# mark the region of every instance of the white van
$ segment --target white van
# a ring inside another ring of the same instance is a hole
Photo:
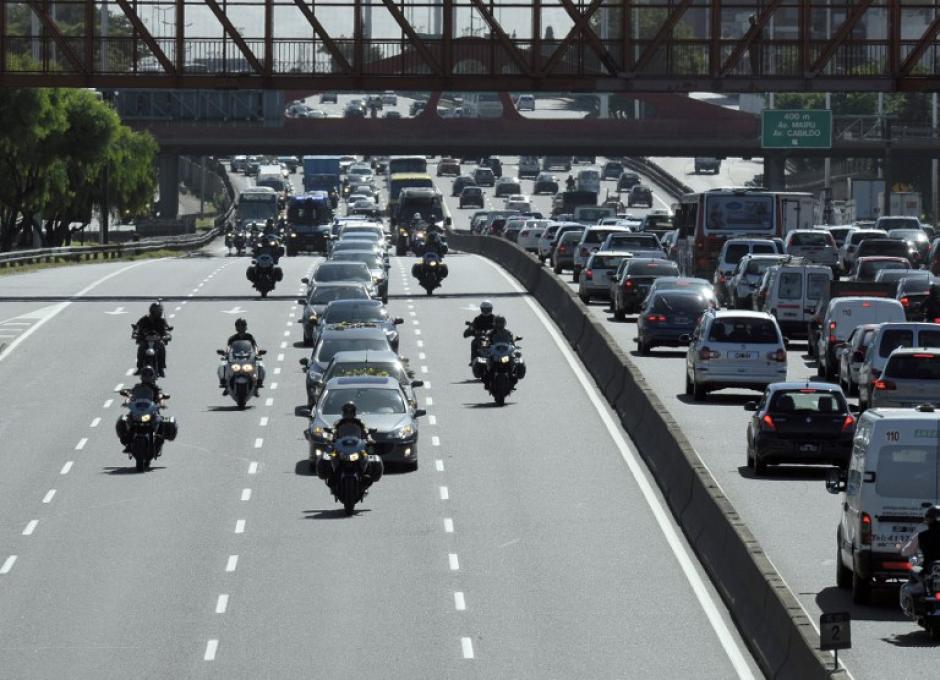
[[[829,302],[819,335],[817,347],[818,374],[828,379],[834,379],[838,369],[837,349],[844,344],[854,328],[862,324],[905,321],[904,307],[896,299],[859,296],[834,298]]]
[[[840,588],[851,588],[854,601],[859,604],[869,603],[872,585],[907,580],[910,574],[908,560],[900,555],[900,549],[922,521],[925,508],[940,503],[940,415],[929,404],[912,409],[871,409],[859,417],[848,471],[830,470],[825,485],[830,493],[843,493],[842,514],[837,533],[837,583]]]
[[[255,184],[260,187],[266,186],[271,188],[280,193],[284,192],[286,188],[285,180],[281,165],[263,165],[259,167],[258,173]]]
[[[599,193],[600,189],[601,177],[600,172],[595,168],[590,168],[579,171],[576,178],[576,187],[578,191],[582,191]]]
[[[794,263],[783,262],[778,269],[763,308],[777,319],[778,324],[786,337],[807,337],[809,320],[815,312],[820,300],[827,294],[833,275],[830,267],[818,264]]]
[[[864,410],[870,403],[873,382],[880,378],[891,353],[899,347],[912,348],[940,348],[940,324],[925,322],[881,323],[875,331],[867,348],[864,360],[859,369],[859,404]]]

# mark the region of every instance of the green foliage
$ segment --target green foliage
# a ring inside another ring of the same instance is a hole
[[[79,89],[0,89],[0,163],[5,179],[0,185],[0,251],[11,250],[21,238],[31,243],[33,231],[39,228],[40,215],[43,222],[40,234],[45,246],[69,244],[72,231],[83,228],[90,222],[93,211],[104,204],[104,177],[107,170],[110,187],[110,205],[126,216],[144,212],[152,199],[156,184],[154,161],[157,148],[152,136],[133,132],[122,125],[115,112],[92,91]]]

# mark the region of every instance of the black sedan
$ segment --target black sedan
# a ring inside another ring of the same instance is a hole
[[[557,194],[559,189],[558,180],[555,176],[550,173],[540,173],[534,181],[533,194],[537,195],[542,194]]]
[[[313,338],[315,343],[319,338],[320,334],[317,329],[343,325],[350,326],[361,324],[373,325],[383,329],[386,335],[389,345],[393,351],[398,351],[399,335],[396,326],[403,323],[403,319],[390,317],[386,308],[380,300],[340,300],[328,303],[313,331]]]
[[[459,197],[464,187],[474,185],[474,178],[469,175],[459,175],[454,180],[452,186],[452,191],[451,195],[454,197]]]
[[[706,310],[714,307],[712,300],[696,291],[672,289],[656,292],[646,298],[645,304],[637,318],[637,346],[640,354],[647,354],[656,346],[678,347],[688,345],[689,339],[703,314]]]
[[[764,474],[770,464],[813,464],[836,465],[845,469],[849,463],[856,424],[856,419],[840,387],[824,382],[784,382],[769,385],[760,401],[746,403],[745,409],[754,413],[747,427],[747,463],[757,476]]]
[[[314,342],[314,333],[320,317],[329,303],[338,300],[361,300],[366,301],[371,299],[368,291],[363,285],[355,283],[341,282],[333,283],[316,284],[307,297],[298,299],[297,303],[303,305],[303,317],[297,321],[304,324],[303,333],[303,341],[305,346],[312,346]]]

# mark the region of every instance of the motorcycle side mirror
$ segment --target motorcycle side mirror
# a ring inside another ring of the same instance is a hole
[[[450,226],[451,226],[453,222],[451,217],[446,217],[444,221],[444,225],[449,227]]]
[[[523,340],[523,337],[521,336],[515,336],[515,341],[518,342]]]
[[[162,397],[163,400],[167,400],[171,398],[171,395],[169,394],[163,394]]]
[[[416,388],[425,386],[424,385],[424,381],[419,379],[415,380],[411,380],[411,387]]]
[[[428,412],[424,409],[417,409],[414,413],[414,417],[416,418],[425,416]]]
[[[400,325],[404,323],[404,319],[400,317],[396,317],[394,320],[394,324],[396,325]]]
[[[307,302],[306,299],[302,298],[298,298],[297,300],[297,304],[302,305],[306,305]]]
[[[309,429],[305,429],[303,433],[304,434],[304,438],[309,441],[311,437],[311,433],[310,433]]]
[[[304,367],[306,368],[309,364],[309,360],[306,358],[303,358],[299,359],[299,364]]]
[[[267,351],[268,350],[263,349],[259,349],[256,354],[257,354],[258,357],[266,355]]]
[[[744,404],[744,410],[753,412],[757,410],[757,402],[755,401],[749,401]]]
[[[302,279],[301,277],[301,282],[305,284],[309,284],[309,278],[307,277],[303,277]]]
[[[225,350],[221,349],[217,349],[216,352],[219,356],[225,356],[226,354]]]
[[[121,396],[128,397],[130,396],[130,391],[125,389],[121,389],[123,390],[118,390],[118,392]]]
[[[846,490],[847,484],[847,472],[839,468],[834,468],[827,471],[825,483],[827,491],[832,494],[837,494]]]

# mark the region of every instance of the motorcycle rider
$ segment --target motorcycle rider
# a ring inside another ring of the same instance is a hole
[[[576,183],[574,177],[570,174],[566,180],[566,191],[574,191]]]
[[[464,337],[473,337],[471,344],[471,366],[478,353],[482,335],[487,333],[493,329],[493,304],[488,300],[484,300],[480,305],[480,314],[470,322],[464,332]]]
[[[498,315],[493,318],[493,327],[489,334],[489,339],[492,344],[501,343],[507,343],[513,345],[515,342],[515,336],[507,329],[505,317]]]
[[[164,311],[161,303],[158,299],[150,305],[147,315],[141,317],[132,327],[132,338],[138,343],[137,366],[135,374],[140,374],[146,362],[146,337],[150,334],[155,334],[162,338],[164,343],[169,341],[169,331],[174,330],[163,317]],[[164,346],[158,346],[156,359],[157,365],[155,369],[159,377],[165,377],[165,350]]]
[[[429,253],[433,253],[437,254],[439,258],[443,258],[448,251],[448,247],[438,231],[429,231],[427,241],[425,245],[425,254]]]
[[[230,336],[227,341],[226,350],[227,355],[233,343],[239,341],[246,341],[251,343],[252,348],[256,355],[257,379],[255,391],[255,396],[258,396],[258,389],[263,388],[264,384],[265,371],[263,363],[257,357],[259,347],[253,335],[247,331],[247,322],[244,318],[240,318],[235,321],[236,333]],[[228,394],[225,378],[227,358],[220,365],[217,372],[219,379],[219,387],[223,389],[223,396]]]
[[[151,366],[147,365],[140,370],[140,382],[133,386],[128,392],[129,398],[140,399],[148,399],[162,406],[166,396],[157,384],[155,371]],[[130,438],[126,420],[119,416],[116,426],[116,433],[121,443],[124,447],[124,453],[130,453]]]
[[[333,424],[334,436],[336,438],[348,436],[355,436],[370,442],[370,437],[367,429],[364,423],[357,416],[357,408],[354,402],[351,401],[344,404],[341,411],[342,417]]]
[[[924,556],[920,574],[912,574],[911,579],[901,587],[900,596],[902,607],[905,600],[915,603],[925,595],[926,588],[923,577],[929,573],[932,565],[940,560],[940,515],[940,506],[935,505],[926,509],[924,516],[923,529],[914,533],[911,537],[901,548],[901,555],[907,557],[920,553]]]

